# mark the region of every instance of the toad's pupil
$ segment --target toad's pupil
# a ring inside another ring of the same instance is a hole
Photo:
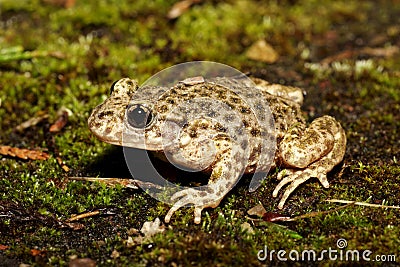
[[[136,105],[134,106],[128,107],[127,114],[128,123],[133,127],[138,128],[144,128],[150,124],[152,119],[152,115],[150,111],[147,107],[140,105]]]

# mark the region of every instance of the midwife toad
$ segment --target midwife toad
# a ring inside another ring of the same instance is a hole
[[[169,222],[173,213],[181,207],[190,204],[194,205],[195,223],[200,223],[202,209],[209,207],[217,207],[223,198],[237,182],[243,172],[252,173],[256,171],[267,174],[270,166],[284,168],[278,175],[280,182],[272,193],[275,198],[283,186],[289,184],[277,207],[282,209],[288,197],[298,186],[312,177],[316,177],[325,188],[329,187],[327,173],[344,158],[346,143],[346,136],[341,126],[333,117],[323,116],[314,120],[307,126],[300,109],[303,99],[302,89],[270,83],[260,79],[245,80],[224,78],[216,78],[212,80],[206,80],[201,77],[195,77],[180,82],[171,88],[147,86],[137,94],[139,88],[137,82],[128,78],[121,79],[112,85],[110,97],[94,109],[88,121],[89,128],[99,139],[107,143],[161,152],[165,152],[162,129],[165,122],[172,122],[181,128],[176,147],[169,151],[169,159],[179,164],[196,169],[204,169],[204,162],[200,163],[202,158],[208,158],[206,171],[211,172],[207,190],[200,191],[193,188],[187,188],[174,194],[172,199],[176,201],[165,217],[165,222]],[[189,112],[199,114],[208,109],[208,104],[198,104],[193,100],[197,98],[213,99],[226,104],[239,119],[243,126],[230,126],[232,116],[222,112],[208,111],[208,116],[189,121],[181,114]],[[256,110],[248,105],[248,101],[236,92],[250,92],[256,89],[260,97],[255,97],[249,93],[244,95],[253,101],[266,100],[274,119],[263,118],[263,110]],[[262,160],[263,156],[261,147],[264,140],[269,144],[273,144],[274,148],[268,148],[273,156]],[[241,134],[246,136],[245,140],[239,141],[228,134],[228,127],[234,127]],[[205,139],[211,140],[214,150],[212,158],[207,156],[208,146],[204,143]],[[190,103],[191,109],[180,107],[184,102]],[[272,127],[276,131],[268,133],[268,127]],[[187,162],[183,162],[181,157],[185,157]],[[245,161],[241,155],[246,153]]]

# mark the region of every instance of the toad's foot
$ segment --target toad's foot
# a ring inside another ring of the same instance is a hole
[[[302,135],[295,136],[301,132],[301,128],[291,134],[285,135],[286,141],[280,148],[280,156],[289,168],[280,172],[278,175],[280,182],[273,192],[273,196],[276,197],[280,189],[287,184],[291,183],[286,189],[277,207],[282,209],[289,195],[300,185],[312,177],[318,178],[321,183],[325,188],[330,187],[327,178],[327,173],[342,160],[345,152],[346,142],[346,136],[344,131],[340,124],[333,118],[329,116],[324,116],[314,120]],[[308,144],[306,150],[301,144]]]
[[[170,209],[165,217],[165,222],[168,224],[174,212],[180,208],[187,205],[192,204],[194,205],[194,222],[198,225],[201,221],[201,213],[203,209],[209,207],[214,208],[218,206],[222,198],[218,198],[218,197],[201,190],[197,190],[192,188],[188,188],[174,194],[171,198],[172,201],[178,199]],[[205,193],[208,196],[204,196]]]
[[[306,181],[312,177],[318,178],[321,183],[325,188],[329,188],[329,183],[327,179],[327,175],[325,170],[320,170],[317,168],[309,168],[305,169],[299,170],[288,169],[282,170],[278,175],[277,179],[282,181],[278,184],[273,192],[273,197],[277,197],[279,191],[284,185],[291,183],[286,189],[278,205],[278,209],[282,209],[287,199],[290,195],[298,186]]]

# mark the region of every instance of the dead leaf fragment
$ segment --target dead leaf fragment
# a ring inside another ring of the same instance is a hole
[[[120,253],[116,250],[114,249],[111,254],[111,256],[110,254],[111,258],[115,259],[120,257]]]
[[[65,8],[70,8],[74,6],[75,4],[75,0],[44,0],[44,2],[55,6],[61,6]]]
[[[60,113],[58,118],[55,123],[51,125],[49,131],[52,132],[52,133],[61,131],[67,123],[68,122],[68,118],[69,114],[66,110],[62,110]]]
[[[62,168],[65,172],[69,172],[70,170],[68,166],[64,165],[61,166]]]
[[[0,146],[0,154],[13,157],[17,157],[22,159],[41,160],[46,160],[49,158],[49,154],[46,153],[41,151],[27,149],[23,149],[14,147],[6,146]]]
[[[250,59],[267,63],[274,63],[279,59],[279,55],[278,54],[273,47],[264,40],[259,40],[254,43],[254,44],[250,46],[246,53],[246,56]]]
[[[56,158],[57,162],[65,172],[69,172],[69,170],[70,170],[68,166],[66,165],[65,164],[61,157],[57,156]]]
[[[71,223],[67,222],[64,224],[73,230],[76,230],[74,231],[83,229],[86,227],[83,224],[79,223]]]
[[[31,249],[31,255],[34,256],[39,256],[44,257],[46,253],[46,251],[42,250],[35,249]]]
[[[71,267],[94,267],[96,266],[96,262],[93,260],[89,258],[79,258],[81,259],[76,258],[78,259],[73,259],[70,261],[68,266]]]
[[[130,236],[128,236],[128,239],[124,241],[127,247],[129,248],[134,246],[135,244],[136,246],[136,241]]]
[[[263,220],[269,222],[283,221],[287,221],[291,219],[290,217],[286,216],[282,216],[281,214],[272,212],[266,212],[262,217]]]
[[[255,206],[247,211],[248,214],[252,216],[256,216],[261,217],[267,212],[263,206],[262,204],[259,204]]]
[[[165,230],[165,226],[160,224],[162,223],[161,222],[159,218],[155,218],[154,222],[148,221],[144,223],[140,231],[141,232],[130,231],[132,235],[137,235],[137,236],[133,238],[130,235],[127,240],[123,241],[126,243],[127,247],[131,247],[137,244],[142,244],[142,243],[147,241],[154,235],[162,232]]]
[[[262,204],[260,204],[255,206],[246,212],[252,216],[256,216],[261,218],[265,221],[269,222],[280,221],[285,221],[289,219],[290,219],[290,217],[284,216],[278,213],[268,212],[265,209]]]
[[[165,230],[165,226],[160,224],[162,223],[161,222],[159,218],[157,218],[153,221],[155,222],[148,221],[144,223],[140,231],[141,233],[145,235],[145,237],[149,238],[155,234],[163,232]]]
[[[175,19],[182,15],[184,13],[193,5],[202,1],[200,0],[182,0],[184,1],[180,1],[174,4],[167,14],[167,18],[170,19]]]
[[[241,228],[242,230],[247,232],[249,234],[253,234],[255,233],[254,230],[248,222],[245,222],[241,224]]]

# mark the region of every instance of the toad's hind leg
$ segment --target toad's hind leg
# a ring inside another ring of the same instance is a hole
[[[276,197],[280,189],[287,184],[290,184],[285,191],[277,207],[282,209],[286,201],[289,196],[298,186],[312,177],[318,178],[321,183],[325,188],[329,188],[329,183],[327,179],[327,173],[343,159],[346,145],[346,138],[345,133],[342,127],[333,117],[328,116],[324,116],[314,120],[302,135],[291,134],[285,137],[280,148],[280,157],[289,168],[281,171],[278,175],[278,179],[282,181],[276,187],[272,195]]]

